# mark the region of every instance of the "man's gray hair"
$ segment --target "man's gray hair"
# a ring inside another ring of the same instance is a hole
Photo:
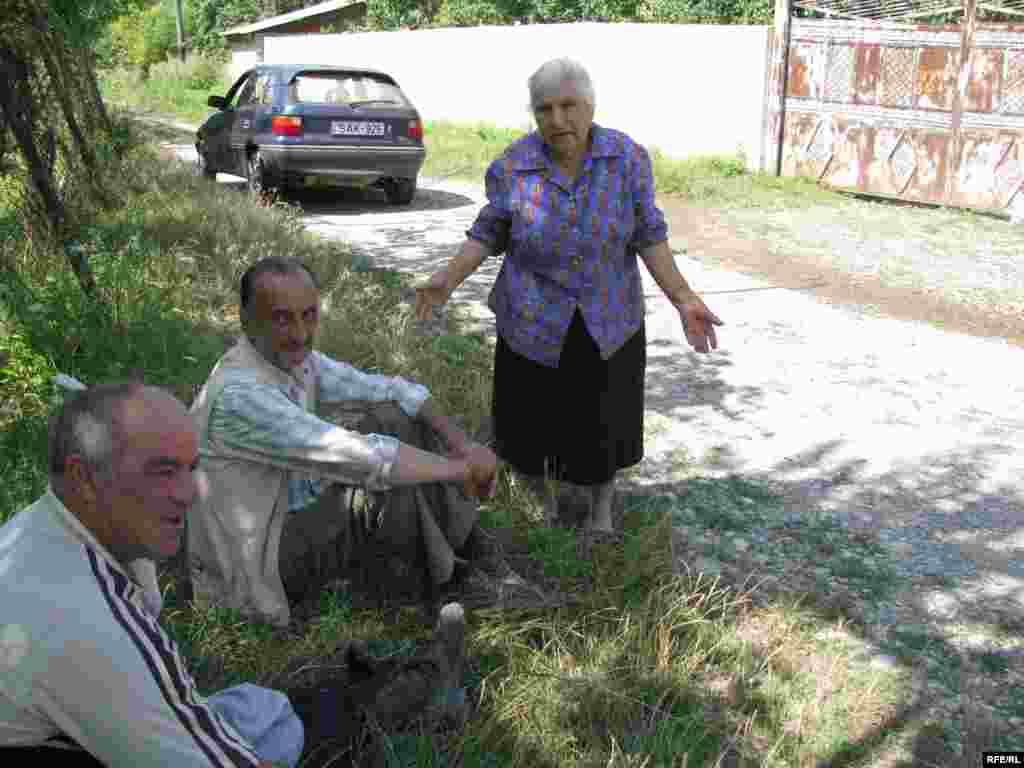
[[[592,81],[586,69],[580,63],[568,58],[558,58],[546,62],[533,73],[528,80],[528,85],[531,111],[535,109],[548,95],[555,91],[564,83],[568,82],[574,84],[579,95],[593,108],[595,104],[595,95]]]
[[[50,424],[48,466],[51,485],[59,494],[63,489],[63,481],[67,460],[71,455],[78,455],[90,466],[103,474],[110,470],[115,448],[115,424],[120,404],[138,394],[146,387],[140,381],[120,383],[103,384],[67,395],[64,403],[52,418]]]

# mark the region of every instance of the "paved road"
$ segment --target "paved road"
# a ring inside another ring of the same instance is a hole
[[[856,310],[828,305],[798,291],[780,290],[749,277],[703,265],[700,251],[677,257],[680,268],[727,324],[720,332],[721,350],[699,357],[685,345],[678,318],[644,270],[648,307],[647,458],[629,482],[641,486],[670,485],[688,463],[710,472],[743,472],[767,477],[793,495],[835,511],[848,525],[872,528],[893,545],[907,576],[945,575],[956,579],[957,587],[935,601],[946,619],[956,619],[960,605],[984,603],[1024,614],[1024,388],[1022,351],[1001,341],[967,337],[920,324],[868,316]],[[356,196],[308,207],[305,219],[311,230],[345,240],[374,263],[426,277],[453,254],[483,201],[478,185],[448,180],[423,180],[413,205],[396,211],[380,199]],[[493,337],[493,322],[483,303],[501,262],[494,258],[458,291],[452,303],[471,309],[481,329]]]

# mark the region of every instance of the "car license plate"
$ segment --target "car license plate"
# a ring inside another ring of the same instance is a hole
[[[381,122],[353,121],[332,121],[331,130],[331,135],[358,136],[384,136],[386,132],[385,124]]]

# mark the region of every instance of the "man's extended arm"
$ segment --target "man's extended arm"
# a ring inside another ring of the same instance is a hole
[[[442,437],[454,459],[465,460],[489,472],[496,473],[497,459],[490,449],[474,442],[440,407],[424,386],[399,377],[364,373],[350,365],[317,353],[317,365],[321,400],[325,402],[344,400],[361,400],[369,402],[395,401],[408,416],[418,418]],[[402,478],[427,478],[407,481],[412,482],[437,481],[437,473],[457,472],[456,480],[465,481],[467,468],[464,463],[446,467],[438,461],[442,457],[406,446],[401,446],[396,461],[396,469],[400,467],[397,477],[392,470],[392,483],[405,484]]]
[[[465,456],[472,442],[468,435],[451,419],[447,416],[437,404],[432,396],[424,402],[420,409],[418,417],[443,437],[450,450],[457,455]]]
[[[443,437],[455,459],[468,463],[463,478],[467,495],[492,497],[496,489],[498,461],[497,457],[490,448],[475,442],[444,413],[431,397],[421,406],[419,417]],[[396,468],[403,466],[401,448]]]
[[[237,384],[225,388],[211,410],[210,437],[225,454],[347,484],[362,485],[371,490],[385,490],[391,486],[428,482],[465,482],[471,475],[470,466],[482,463],[473,457],[446,458],[409,446],[388,435],[366,435],[344,429],[322,420],[293,403],[281,392],[270,386]]]

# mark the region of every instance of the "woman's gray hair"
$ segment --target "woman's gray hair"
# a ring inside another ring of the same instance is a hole
[[[66,396],[65,402],[50,421],[48,466],[51,485],[58,493],[62,492],[64,475],[68,458],[73,455],[78,455],[90,466],[99,472],[106,473],[111,469],[115,446],[115,424],[121,403],[137,395],[145,386],[139,382],[122,383],[98,385]]]
[[[547,95],[556,90],[564,83],[569,82],[574,84],[579,95],[593,108],[595,104],[595,95],[593,86],[590,76],[584,67],[576,61],[566,58],[558,58],[546,62],[533,73],[528,80],[528,85],[531,111],[535,109],[544,99]]]

